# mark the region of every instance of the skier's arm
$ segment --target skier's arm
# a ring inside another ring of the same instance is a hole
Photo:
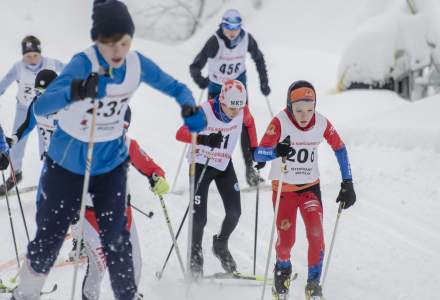
[[[157,66],[154,62],[138,53],[141,63],[141,70],[142,68],[141,79],[142,81],[164,93],[169,96],[174,97],[180,106],[187,105],[191,106],[195,106],[195,102],[191,92],[184,84],[176,80]]]
[[[19,141],[30,133],[35,127],[37,123],[33,112],[34,108],[35,99],[34,99],[28,108],[26,117],[25,121],[21,124],[17,131],[13,133],[17,138],[17,142]]]
[[[256,130],[254,119],[251,113],[250,112],[249,107],[246,105],[244,109],[244,113],[243,122],[248,132],[250,140],[250,147],[255,149],[258,145]]]
[[[271,122],[268,127],[259,145],[256,149],[254,153],[254,157],[255,161],[262,162],[273,160],[277,157],[275,149],[280,139],[281,135],[281,125],[279,119],[275,117]]]
[[[337,132],[331,123],[327,119],[327,125],[326,129],[324,133],[324,137],[335,153],[340,168],[341,176],[343,180],[352,180],[352,175],[347,151],[345,146],[342,140]]]
[[[81,53],[74,56],[70,62],[65,67],[59,76],[49,85],[44,94],[39,97],[36,101],[34,111],[36,115],[46,115],[54,113],[62,109],[66,106],[71,103],[72,99],[71,92],[71,85],[73,80],[86,79],[91,72],[91,64],[85,54]]]
[[[153,160],[139,145],[137,141],[126,136],[126,144],[129,150],[130,162],[139,172],[145,176],[149,177],[153,176],[153,173],[161,177],[165,177],[165,173],[162,168],[159,167]]]
[[[18,74],[18,72],[17,63],[13,65],[13,66],[3,78],[0,82],[0,96],[3,95],[6,90],[11,84],[13,81],[17,80]]]
[[[251,56],[255,63],[259,76],[261,89],[263,90],[263,86],[268,88],[268,78],[266,65],[263,53],[260,50],[256,41],[251,34],[248,33],[249,42],[248,47],[248,51],[251,55]]]
[[[193,79],[200,88],[206,88],[208,84],[209,80],[203,77],[201,73],[209,57],[210,58],[214,58],[219,50],[219,45],[216,37],[213,35],[206,43],[200,52],[198,53],[193,62],[190,66],[190,74]]]

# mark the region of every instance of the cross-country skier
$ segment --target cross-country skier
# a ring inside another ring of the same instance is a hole
[[[9,147],[6,141],[2,127],[0,126],[0,171],[3,171],[7,169],[9,165]]]
[[[34,104],[37,97],[43,94],[48,85],[58,76],[53,70],[45,69],[38,73],[35,79],[35,98],[30,104],[24,121],[13,134],[10,138],[11,144],[14,145],[27,137],[27,136],[36,126],[38,130],[40,159],[43,159],[48,150],[51,137],[55,129],[56,119],[56,114],[52,114],[44,116],[36,116],[34,112]]]
[[[200,53],[198,53],[190,67],[190,74],[198,86],[202,89],[208,88],[208,99],[212,99],[220,93],[222,85],[226,80],[232,79],[241,81],[247,89],[247,83],[246,66],[245,62],[247,52],[249,52],[256,65],[260,80],[260,88],[262,93],[266,96],[270,94],[265,59],[256,42],[252,35],[242,28],[242,19],[240,13],[234,9],[229,9],[224,14],[218,30],[211,36],[202,49]],[[253,167],[252,153],[250,145],[249,137],[246,130],[242,130],[241,143],[242,151],[246,167],[246,177],[247,183],[251,186],[256,186],[258,181],[262,181]],[[203,77],[201,72],[208,61],[208,77]]]
[[[88,201],[86,209],[83,234],[84,250],[88,258],[86,275],[85,275],[82,286],[82,300],[98,300],[100,297],[101,283],[107,269],[107,264],[102,245],[100,241],[99,232],[99,228],[92,202]],[[152,190],[156,195],[161,196],[168,192],[169,188],[164,172],[143,150],[139,145],[137,141],[126,136],[125,139],[127,147],[129,150],[130,162],[140,173],[148,177]],[[140,248],[137,231],[132,214],[132,210],[130,204],[131,197],[128,192],[127,208],[126,210],[127,220],[127,227],[130,232],[130,239],[133,251],[133,263],[136,286],[140,281],[142,262]],[[136,299],[142,299],[140,293],[139,295]]]
[[[96,121],[97,126],[93,136],[94,146],[93,158],[90,163],[90,183],[88,192],[91,196],[100,230],[100,237],[107,263],[112,289],[117,300],[133,300],[137,290],[134,273],[131,244],[127,228],[126,205],[126,176],[129,154],[124,140],[123,119],[131,97],[136,91],[140,83],[143,82],[175,98],[180,105],[192,107],[193,114],[184,118],[185,123],[191,131],[201,131],[205,126],[206,121],[203,112],[195,108],[195,102],[189,89],[163,71],[149,59],[139,53],[130,50],[134,29],[133,21],[125,4],[116,0],[96,0],[93,7],[91,35],[94,45],[73,57],[60,75],[36,101],[34,110],[37,115],[45,115],[58,112],[58,123],[50,144],[41,175],[38,194],[41,203],[36,216],[37,230],[34,239],[28,245],[27,258],[20,271],[20,282],[13,294],[13,300],[32,300],[40,298],[40,291],[59,252],[70,224],[78,217],[85,175],[87,150],[90,140],[94,105],[97,106]]]
[[[226,214],[219,234],[213,236],[213,242],[212,249],[214,254],[220,261],[225,271],[230,273],[236,271],[237,266],[228,248],[228,241],[239,220],[241,213],[240,191],[231,157],[243,127],[247,130],[250,137],[251,147],[257,146],[257,139],[254,121],[246,103],[247,95],[245,87],[239,80],[229,80],[224,83],[220,94],[207,102],[202,103],[201,107],[206,116],[208,127],[197,136],[195,183],[199,182],[203,168],[209,158],[208,166],[195,193],[190,266],[193,277],[198,278],[203,275],[203,262],[202,243],[203,233],[207,220],[207,209],[208,193],[211,182],[215,181],[223,202]],[[176,137],[179,141],[190,143],[191,139],[188,129],[183,125],[177,132]],[[191,148],[188,153],[190,156]]]
[[[34,98],[34,84],[37,73],[45,68],[59,72],[63,69],[63,63],[55,59],[49,58],[41,55],[42,50],[40,40],[34,36],[30,35],[24,38],[21,43],[23,59],[16,62],[0,82],[0,97],[13,82],[17,81],[18,89],[15,117],[13,127],[13,132],[16,132],[18,128],[24,121],[30,104]],[[27,140],[27,137],[12,147],[10,152],[11,160],[17,182],[22,181],[22,161]],[[3,185],[0,186],[0,194],[3,194],[14,187],[13,176],[8,177],[6,187]]]
[[[273,191],[272,199],[275,206],[281,162],[281,157],[287,157],[286,166],[287,171],[284,176],[278,214],[276,223],[277,227],[278,239],[276,245],[276,256],[277,260],[274,272],[275,279],[273,292],[277,299],[286,299],[288,292],[292,267],[290,260],[290,253],[295,241],[296,221],[297,211],[299,210],[305,224],[309,247],[308,254],[308,277],[305,291],[307,299],[322,299],[322,292],[320,284],[320,279],[324,254],[324,240],[322,222],[323,215],[320,186],[318,163],[318,146],[325,139],[335,152],[342,177],[341,189],[336,202],[343,202],[345,210],[350,207],[356,202],[356,196],[353,188],[352,177],[347,151],[343,142],[333,126],[324,116],[315,111],[316,103],[316,96],[314,87],[308,81],[296,81],[290,85],[287,95],[287,107],[274,118],[269,125],[266,132],[254,153],[256,161],[263,162],[273,160],[269,177],[272,181]],[[289,136],[291,143],[286,141]]]

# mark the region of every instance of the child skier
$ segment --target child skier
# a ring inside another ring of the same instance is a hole
[[[287,95],[287,107],[272,120],[258,147],[254,153],[256,161],[263,162],[273,160],[269,177],[272,181],[273,191],[272,199],[275,206],[280,173],[281,157],[286,157],[286,171],[283,182],[278,214],[276,223],[277,227],[278,239],[276,245],[276,263],[274,273],[275,278],[273,292],[276,299],[287,299],[292,267],[290,260],[290,253],[295,241],[296,219],[298,208],[305,224],[309,247],[308,254],[308,277],[305,291],[307,299],[322,299],[322,290],[319,283],[321,274],[324,254],[324,240],[322,222],[323,215],[318,165],[318,146],[324,138],[335,152],[340,169],[342,178],[341,189],[336,202],[342,202],[344,210],[355,204],[356,196],[353,188],[352,177],[346,147],[331,123],[323,116],[315,111],[316,103],[316,96],[314,87],[308,81],[296,81],[290,85]]]
[[[256,65],[260,80],[260,88],[262,93],[266,96],[270,94],[265,59],[256,42],[252,35],[242,28],[242,19],[239,12],[234,9],[229,9],[224,13],[221,24],[216,32],[205,44],[200,53],[198,53],[190,67],[190,74],[198,86],[202,89],[208,88],[208,99],[212,99],[220,93],[222,85],[226,80],[232,79],[241,81],[247,89],[246,63],[246,53],[249,52]],[[256,186],[258,181],[261,180],[253,167],[252,153],[250,145],[249,137],[246,130],[242,130],[241,143],[242,151],[246,167],[246,177],[247,183],[251,186]],[[208,61],[208,78],[202,76],[201,72]]]
[[[36,215],[37,231],[35,237],[28,245],[27,258],[20,271],[20,282],[12,295],[15,300],[35,300],[40,298],[40,292],[47,276],[56,259],[70,224],[77,218],[80,207],[86,167],[86,155],[90,139],[95,99],[97,107],[93,158],[90,163],[90,183],[88,192],[91,196],[100,231],[100,236],[114,294],[117,300],[133,300],[137,290],[133,265],[132,248],[127,227],[126,206],[126,179],[128,152],[124,142],[123,119],[131,97],[142,81],[170,96],[174,97],[181,106],[187,105],[192,107],[196,104],[189,89],[161,70],[158,66],[138,52],[130,51],[134,29],[134,25],[126,5],[116,0],[95,0],[93,9],[91,34],[94,45],[73,57],[62,73],[36,101],[34,110],[37,115],[45,115],[58,112],[58,123],[51,140],[40,180],[38,196],[41,203]],[[184,118],[185,123],[192,132],[202,131],[206,121],[201,110],[193,109],[193,114]]]
[[[15,117],[13,127],[13,132],[16,132],[18,128],[24,121],[30,104],[34,98],[34,84],[37,73],[41,70],[48,69],[59,72],[63,69],[63,63],[55,59],[45,57],[41,55],[41,43],[39,39],[34,36],[30,35],[24,38],[21,43],[23,59],[16,62],[6,75],[0,82],[0,97],[15,80],[18,85],[18,90]],[[14,170],[17,183],[22,180],[22,163],[27,137],[25,137],[18,143],[11,148],[11,156],[12,166]],[[3,194],[14,187],[14,181],[12,176],[9,176],[5,185],[0,185],[0,194]]]
[[[202,103],[201,107],[206,116],[207,122],[207,128],[197,136],[195,183],[201,182],[195,192],[190,266],[192,277],[197,278],[203,276],[203,262],[202,243],[203,233],[207,220],[207,206],[209,185],[214,180],[221,196],[226,214],[219,234],[213,236],[213,242],[212,249],[214,254],[220,261],[225,271],[230,273],[236,271],[237,266],[228,248],[228,241],[239,220],[241,212],[240,191],[231,157],[244,124],[250,138],[251,146],[255,147],[257,143],[256,131],[254,121],[246,104],[247,95],[245,87],[239,80],[229,80],[224,83],[220,95],[206,102]],[[186,126],[181,126],[176,135],[177,140],[188,143],[192,141]],[[200,180],[205,163],[207,166],[206,171]]]

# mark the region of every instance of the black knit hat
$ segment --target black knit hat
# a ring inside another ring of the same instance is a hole
[[[22,53],[23,55],[30,52],[34,52],[41,53],[41,43],[39,39],[34,36],[30,35],[24,38],[21,43],[22,49]]]
[[[57,73],[52,70],[46,69],[42,69],[37,75],[35,81],[35,88],[37,88],[45,90],[52,81],[57,77]]]
[[[97,40],[99,36],[109,38],[117,34],[128,34],[133,37],[135,27],[127,7],[124,3],[116,0],[95,0],[94,3],[92,18],[93,23],[91,31],[91,37],[93,41]]]
[[[294,82],[289,86],[287,94],[287,98],[286,101],[288,110],[292,113],[292,104],[293,102],[302,101],[315,101],[315,106],[316,104],[316,92],[313,86],[310,82],[303,80],[299,80]]]

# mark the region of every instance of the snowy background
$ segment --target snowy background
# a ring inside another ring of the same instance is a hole
[[[193,37],[182,43],[171,45],[136,38],[133,47],[152,59],[168,72],[189,86],[197,99],[201,93],[190,78],[188,66],[204,43],[216,29],[224,9],[235,6],[243,13],[244,27],[254,35],[266,58],[272,92],[269,99],[274,111],[278,112],[284,107],[286,89],[293,80],[303,79],[311,81],[316,87],[318,96],[317,109],[332,121],[347,145],[353,172],[358,201],[354,207],[343,212],[324,293],[327,299],[348,299],[403,300],[437,299],[440,292],[440,118],[440,95],[412,103],[405,101],[389,91],[355,91],[336,93],[338,68],[353,34],[366,19],[380,14],[384,8],[398,1],[368,0],[295,0],[264,1],[262,10],[254,10],[251,1],[225,1],[218,13],[206,20]],[[15,61],[20,59],[20,41],[25,34],[34,34],[42,39],[44,54],[67,62],[73,54],[90,46],[91,0],[7,0],[0,3],[1,49],[0,76],[6,73]],[[161,267],[171,242],[159,202],[148,189],[147,180],[133,170],[130,179],[133,203],[146,211],[152,210],[156,215],[150,220],[134,212],[142,247],[143,267],[140,290],[150,300],[187,299],[260,299],[261,286],[250,282],[204,282],[187,290],[175,256],[171,258],[162,280],[158,281],[154,275]],[[172,182],[183,145],[174,140],[175,132],[181,123],[178,106],[170,99],[143,84],[132,101],[133,121],[129,132],[166,171],[168,179]],[[252,273],[255,193],[242,194],[242,218],[230,241],[230,248],[242,272]],[[321,174],[326,242],[329,246],[337,209],[335,202],[340,182],[339,168],[331,148],[322,144],[319,159]],[[218,193],[212,192],[209,198],[209,212],[204,241],[205,274],[222,271],[220,264],[210,251],[213,234],[217,233],[224,214]],[[300,275],[291,288],[291,299],[304,299],[304,287],[307,276],[307,246],[302,220],[298,219],[297,241],[292,254],[293,267]],[[16,266],[3,267],[15,259],[5,201],[0,199],[0,278],[5,280],[16,273]],[[269,192],[261,192],[257,263],[257,273],[263,274],[273,215]],[[259,91],[258,78],[253,62],[248,60],[250,105],[260,138],[270,120],[264,98]],[[36,184],[41,167],[38,157],[37,136],[33,133],[28,143],[24,164],[23,187]],[[53,269],[47,281],[46,289],[57,282],[60,290],[44,299],[69,299],[73,267]],[[16,88],[14,84],[0,99],[1,125],[10,133],[14,113]],[[175,231],[186,208],[188,196],[168,195],[166,199]],[[25,252],[26,241],[16,198],[11,197],[19,250]],[[32,236],[34,232],[35,194],[25,194],[22,199]],[[239,148],[233,158],[241,185],[245,187],[244,168]],[[113,299],[107,278],[104,283],[102,299]],[[179,177],[178,186],[183,189],[187,182],[187,166]],[[179,241],[182,250],[186,250],[186,227]],[[66,241],[61,255],[65,256],[71,245]],[[271,299],[269,288],[265,299]],[[78,282],[77,300],[80,295]]]

